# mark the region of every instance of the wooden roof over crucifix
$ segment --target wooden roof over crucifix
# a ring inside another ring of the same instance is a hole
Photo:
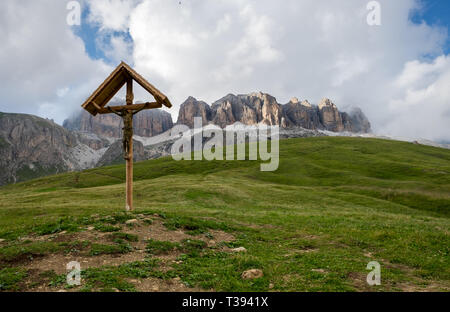
[[[134,109],[149,108],[160,108],[164,105],[168,108],[172,107],[172,105],[168,98],[160,91],[125,63],[121,62],[119,65],[97,89],[84,103],[82,106],[86,110],[93,115],[110,113],[115,107],[106,108],[106,106],[116,93],[131,79],[135,81],[155,98],[156,102],[132,105]]]

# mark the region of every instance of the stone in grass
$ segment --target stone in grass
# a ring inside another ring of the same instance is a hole
[[[247,249],[244,247],[240,247],[236,248],[230,250],[233,252],[247,252]]]
[[[148,224],[152,224],[153,223],[153,219],[149,218],[144,218],[143,221],[144,222]]]
[[[92,231],[96,228],[94,226],[90,226],[86,229],[89,231]]]
[[[134,225],[138,223],[138,220],[136,219],[132,219],[128,220],[124,223],[127,225]]]
[[[255,279],[263,277],[263,271],[258,269],[249,269],[251,270],[244,271],[241,276],[243,280],[244,279]]]

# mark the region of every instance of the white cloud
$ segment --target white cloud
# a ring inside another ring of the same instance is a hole
[[[336,1],[330,0],[286,0],[282,2],[271,0],[193,0],[189,1],[161,0],[86,0],[90,9],[89,21],[100,25],[99,46],[110,60],[117,62],[121,59],[128,60],[140,72],[171,98],[175,106],[171,111],[176,118],[179,104],[190,95],[211,102],[228,93],[247,93],[260,90],[275,95],[280,102],[286,102],[293,96],[316,103],[324,96],[332,98],[339,107],[358,106],[368,115],[376,132],[419,137],[438,140],[450,140],[450,121],[448,85],[450,72],[448,57],[442,56],[442,45],[447,36],[446,30],[424,24],[412,24],[408,18],[411,10],[420,7],[415,0],[381,0],[382,26],[367,26],[367,1],[359,0]],[[8,101],[0,109],[37,111],[40,106],[43,115],[49,109],[53,115],[63,115],[65,107],[75,107],[75,103],[93,91],[91,87],[102,80],[110,69],[100,61],[92,61],[85,55],[82,41],[73,35],[65,25],[64,4],[55,6],[54,0],[22,1],[7,0],[1,2],[0,21],[0,38],[5,42],[0,49],[1,78],[4,82],[1,92]],[[136,100],[146,100],[144,92],[137,91]],[[129,31],[133,43],[124,39],[123,33]]]
[[[89,6],[90,12],[88,20],[99,25],[101,30],[109,30],[122,32],[126,32],[128,29],[129,21],[129,17],[130,13],[135,6],[138,2],[138,0],[96,0],[92,1],[86,1]]]
[[[402,72],[397,78],[394,83],[395,87],[403,90],[403,94],[398,98],[392,99],[389,103],[386,115],[390,116],[390,120],[385,125],[383,131],[389,134],[417,138],[426,138],[437,141],[449,141],[450,127],[450,56],[440,56],[430,63],[415,61],[408,62]]]
[[[51,118],[58,122],[62,122],[64,118],[73,111],[77,110],[92,90],[112,69],[101,62],[91,60],[84,51],[84,43],[79,37],[75,36],[66,22],[66,2],[62,1],[40,0],[42,1],[28,0],[19,1],[13,0],[2,0],[0,14],[0,39],[2,43],[0,47],[0,92],[1,96],[0,105],[0,111],[29,113]]]
[[[204,1],[182,2],[157,0],[155,1],[144,1],[131,13],[130,32],[134,42],[134,58],[135,66],[171,96],[173,102],[178,104],[190,94],[211,100],[233,90],[243,80],[252,81],[254,73],[269,65],[278,63],[283,57],[281,51],[275,47],[273,40],[279,28],[270,17],[257,11],[257,2],[229,1]]]
[[[442,53],[442,44],[447,35],[443,29],[432,27],[424,23],[419,25],[411,23],[408,18],[411,10],[418,8],[418,3],[412,0],[380,1],[382,13],[382,26],[368,26],[366,1],[356,0],[341,1],[289,0],[281,2],[268,0],[184,1],[180,5],[178,1],[153,0],[140,2],[130,15],[130,32],[134,42],[134,61],[136,68],[168,94],[174,103],[180,104],[189,94],[211,102],[228,93],[246,93],[260,90],[273,94],[281,102],[287,102],[293,95],[316,103],[324,96],[332,98],[341,109],[350,106],[360,106],[370,118],[376,131],[380,133],[407,134],[403,129],[416,128],[415,135],[423,134],[426,138],[450,137],[450,131],[445,127],[434,127],[431,114],[429,124],[422,123],[423,129],[414,119],[420,118],[420,112],[415,110],[409,115],[411,121],[390,108],[393,102],[403,99],[403,106],[410,107],[410,99],[404,96],[407,89],[412,88],[416,93],[427,85],[432,86],[449,69],[434,65],[423,65],[423,55],[436,57]],[[445,105],[429,105],[436,115],[444,115]],[[405,66],[415,61],[422,65],[413,67],[413,71],[419,78],[415,79]],[[419,71],[424,66],[426,72]]]
[[[100,34],[98,38],[96,43],[98,49],[102,50],[109,63],[118,64],[122,61],[129,63],[133,62],[132,61],[133,42],[126,39],[124,34],[111,35],[106,37],[106,39]]]

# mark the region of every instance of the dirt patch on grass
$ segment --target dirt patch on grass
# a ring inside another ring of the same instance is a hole
[[[443,285],[435,284],[423,285],[423,286],[406,283],[402,283],[395,286],[404,292],[441,292],[445,291],[446,292],[450,291],[450,288]]]
[[[125,263],[139,261],[144,261],[146,254],[141,251],[137,251],[121,255],[112,255],[106,254],[95,256],[83,256],[68,254],[69,255],[54,254],[47,257],[38,259],[27,265],[27,269],[43,271],[53,271],[58,274],[62,274],[67,273],[66,265],[70,262],[75,261],[79,262],[82,270],[88,268],[104,266],[116,266]]]
[[[362,273],[358,272],[351,272],[347,274],[347,279],[350,280],[352,286],[354,286],[357,291],[374,291],[376,286],[371,286],[367,284],[367,274]]]
[[[156,278],[149,278],[145,279],[140,280],[136,279],[131,279],[127,281],[132,283],[138,291],[143,292],[199,292],[206,291],[199,288],[190,288],[183,284],[179,278],[175,278],[167,280],[164,280]]]
[[[399,283],[392,283],[392,281],[381,278],[381,286],[372,286],[367,283],[367,273],[350,272],[347,276],[351,283],[357,291],[383,291],[406,292],[423,292],[450,291],[449,287],[436,283],[429,283],[425,281],[421,280],[417,278],[413,278],[412,280]],[[410,271],[413,269],[402,265],[398,265],[404,270]]]
[[[136,235],[138,236],[140,241],[144,241],[152,239],[160,241],[179,242],[185,239],[193,238],[182,230],[170,231],[163,225],[164,221],[158,218],[153,218],[152,224],[146,224],[138,221],[138,223],[132,226],[128,226],[122,231],[124,232]]]
[[[13,263],[27,270],[28,276],[22,285],[24,291],[42,291],[46,292],[65,291],[65,283],[55,287],[50,285],[51,279],[59,276],[63,276],[68,272],[66,266],[69,262],[76,261],[80,263],[82,270],[93,268],[99,268],[108,266],[117,267],[124,264],[144,261],[150,257],[158,259],[158,271],[164,273],[173,269],[173,265],[178,263],[177,259],[183,250],[175,249],[160,255],[149,255],[146,249],[149,240],[177,243],[181,244],[187,240],[204,241],[206,248],[212,248],[235,239],[233,235],[219,230],[210,230],[206,233],[191,236],[182,229],[170,230],[164,225],[164,219],[154,216],[150,220],[148,216],[138,215],[132,224],[115,224],[121,230],[109,233],[99,232],[91,227],[87,230],[81,232],[69,233],[64,232],[48,235],[26,237],[22,239],[34,242],[51,242],[56,243],[79,242],[76,248],[45,254],[37,258],[29,258]],[[189,288],[177,278],[172,279],[152,278],[130,279],[131,283],[135,286],[138,291],[200,291],[202,290]],[[92,244],[99,244],[106,247],[113,247],[119,244],[125,244],[129,247],[126,251],[117,253],[109,253],[107,248],[105,253],[92,254]],[[45,272],[52,272],[48,277]],[[80,288],[69,290],[74,292]]]
[[[201,236],[199,239],[205,241],[208,245],[208,247],[216,246],[217,244],[225,242],[230,242],[235,240],[235,237],[229,233],[217,230],[212,230],[208,232],[212,237]]]

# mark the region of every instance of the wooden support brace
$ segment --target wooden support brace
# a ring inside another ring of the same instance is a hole
[[[136,111],[146,109],[162,108],[162,104],[155,102],[148,102],[146,103],[140,104],[136,104],[120,106],[111,106],[97,109],[98,114],[108,114],[112,112],[116,112],[119,113],[125,111]]]

